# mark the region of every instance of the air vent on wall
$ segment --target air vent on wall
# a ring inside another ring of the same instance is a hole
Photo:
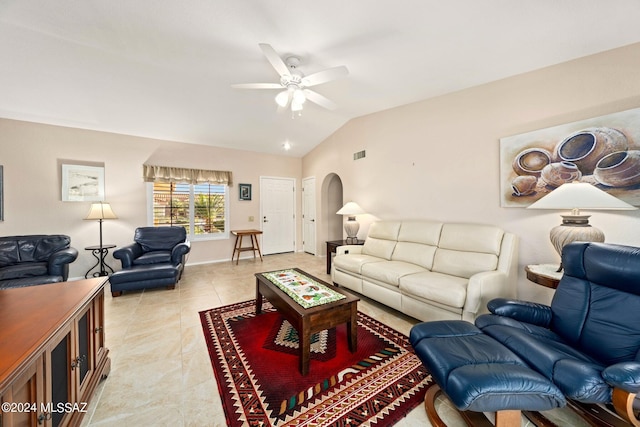
[[[357,152],[353,154],[353,161],[358,160],[363,158],[366,157],[366,151],[364,150]]]

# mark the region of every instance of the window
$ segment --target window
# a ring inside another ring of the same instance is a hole
[[[185,227],[190,240],[229,238],[228,223],[228,186],[223,184],[194,184],[153,182],[148,184],[150,193],[150,222],[155,226],[181,226]]]

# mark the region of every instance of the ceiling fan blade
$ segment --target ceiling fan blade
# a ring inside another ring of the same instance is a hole
[[[314,91],[305,88],[304,92],[306,96],[307,100],[315,103],[329,110],[333,110],[337,108],[337,104],[320,94]]]
[[[258,44],[266,57],[271,64],[279,74],[281,76],[290,74],[289,69],[285,63],[280,57],[277,52],[273,49],[271,45],[267,44]]]
[[[245,84],[235,84],[231,85],[232,88],[241,89],[281,89],[283,88],[281,84],[277,83],[247,83]]]
[[[321,71],[315,73],[305,77],[302,80],[302,84],[305,86],[313,86],[324,83],[344,77],[346,77],[349,73],[349,72],[346,66],[339,66],[337,67],[331,68]]]

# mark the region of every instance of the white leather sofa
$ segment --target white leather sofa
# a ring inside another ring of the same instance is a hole
[[[332,264],[331,275],[334,283],[357,292],[422,321],[453,319],[472,321],[480,314],[487,312],[486,303],[496,297],[514,298],[516,291],[518,256],[518,241],[516,236],[495,226],[463,223],[446,223],[426,221],[382,221],[371,224],[364,246],[348,245],[338,247]]]

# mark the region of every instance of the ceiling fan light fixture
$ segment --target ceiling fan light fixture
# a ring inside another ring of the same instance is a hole
[[[286,107],[289,102],[289,92],[290,91],[286,90],[277,94],[275,98],[276,103],[281,107]]]
[[[299,88],[294,90],[293,95],[293,101],[301,105],[306,101],[306,96],[303,90]]]
[[[260,43],[259,46],[268,61],[281,77],[279,83],[255,83],[235,84],[231,87],[242,89],[280,89],[279,93],[274,97],[279,109],[289,109],[293,112],[293,116],[300,116],[304,105],[307,100],[324,108],[331,110],[337,108],[336,104],[318,93],[307,88],[329,82],[348,75],[348,69],[344,66],[335,67],[316,72],[307,76],[297,68],[300,63],[300,58],[293,56],[287,57],[284,61],[270,44]]]
[[[291,111],[293,112],[297,112],[302,111],[303,107],[303,104],[298,102],[294,99],[291,104]]]

